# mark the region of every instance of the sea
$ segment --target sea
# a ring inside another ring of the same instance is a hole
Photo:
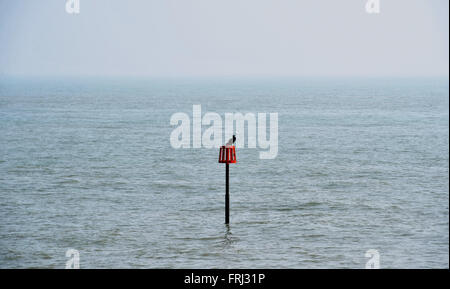
[[[0,268],[67,268],[76,256],[80,268],[350,268],[363,269],[374,264],[381,268],[449,268],[449,78],[382,78],[344,77],[338,78],[202,77],[61,77],[0,76]],[[237,163],[230,165],[230,224],[224,225],[225,165],[218,162],[219,148],[174,148],[169,139],[176,126],[170,124],[171,115],[181,112],[192,117],[193,105],[201,105],[202,113],[214,112],[223,117],[227,113],[278,113],[278,153],[275,159],[260,159],[261,148],[237,148]]]

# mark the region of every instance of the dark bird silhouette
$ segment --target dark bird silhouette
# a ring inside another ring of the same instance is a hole
[[[236,135],[233,135],[232,139],[231,137],[230,139],[227,143],[226,145],[229,146],[233,145],[235,143],[236,139]]]

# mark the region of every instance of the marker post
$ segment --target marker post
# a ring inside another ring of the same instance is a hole
[[[235,163],[237,162],[236,157],[236,153],[235,146],[223,146],[220,148],[219,159],[219,163],[225,163],[226,165],[225,178],[225,224],[229,224],[229,211],[230,207],[229,200],[229,164],[231,163]]]

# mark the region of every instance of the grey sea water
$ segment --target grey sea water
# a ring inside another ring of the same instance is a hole
[[[369,248],[380,251],[380,268],[449,268],[449,79],[128,79],[122,78],[32,79],[3,77],[0,81],[0,268],[64,268],[67,260],[65,254],[69,247],[80,251],[80,268],[364,268],[368,260],[364,255]],[[231,225],[224,226],[224,165],[217,163],[218,149],[172,149],[169,138],[173,128],[168,121],[174,112],[192,113],[192,104],[201,104],[203,112],[275,112],[279,113],[279,153],[275,160],[259,160],[259,149],[241,149],[237,150],[238,164],[231,164]]]

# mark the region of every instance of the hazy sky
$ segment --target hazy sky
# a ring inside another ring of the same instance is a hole
[[[207,75],[341,76],[356,75],[379,76],[411,76],[448,75],[449,49],[448,27],[449,17],[449,0],[381,0],[381,14],[366,14],[365,7],[366,0],[81,0],[81,13],[77,15],[65,13],[65,0],[0,0],[0,74],[40,74],[188,76]]]

